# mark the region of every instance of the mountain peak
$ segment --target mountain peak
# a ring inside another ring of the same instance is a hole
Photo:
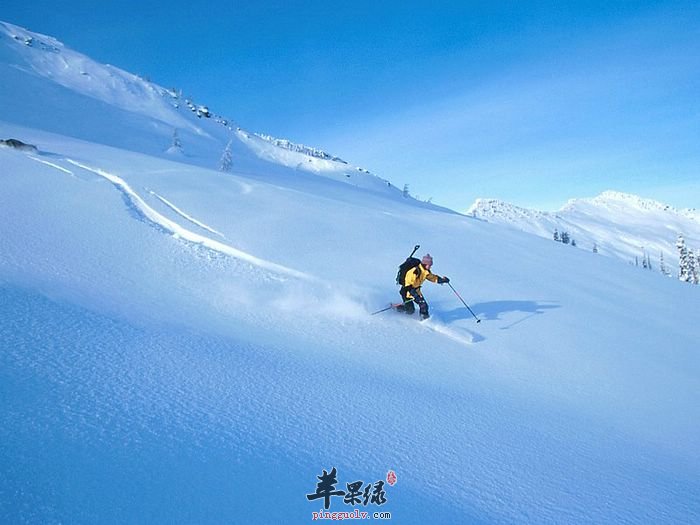
[[[666,253],[666,264],[672,268],[675,251],[675,240],[678,233],[683,233],[692,240],[689,244],[700,245],[700,218],[695,210],[680,210],[659,201],[620,191],[608,190],[592,198],[578,198],[569,200],[561,209],[553,213],[524,208],[495,199],[477,199],[466,214],[494,223],[509,225],[545,238],[551,238],[555,230],[568,232],[581,247],[591,248],[595,245],[600,254],[613,256],[626,262],[633,261],[647,252],[659,258],[660,253]]]
[[[541,217],[543,212],[522,207],[498,199],[490,198],[478,198],[470,207],[466,212],[467,215],[483,218],[494,217],[505,217],[509,218],[509,222],[519,219]]]
[[[653,199],[641,197],[637,195],[611,190],[606,190],[595,197],[569,200],[560,210],[565,211],[577,208],[580,204],[587,205],[591,205],[597,207],[608,207],[610,206],[632,208],[645,211],[670,211],[676,213],[680,211],[669,205]]]

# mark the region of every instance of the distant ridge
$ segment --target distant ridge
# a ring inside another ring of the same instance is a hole
[[[675,272],[677,266],[676,239],[678,234],[683,234],[690,248],[700,248],[700,215],[696,209],[678,209],[656,200],[617,191],[608,190],[592,198],[571,199],[556,212],[547,212],[520,207],[497,199],[477,199],[465,214],[490,222],[509,226],[546,238],[553,238],[554,231],[567,232],[581,249],[593,250],[594,245],[598,253],[618,258],[626,262],[634,262],[646,255],[656,261],[663,252],[666,265]]]

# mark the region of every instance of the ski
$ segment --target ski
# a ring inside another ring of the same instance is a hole
[[[391,309],[395,309],[402,305],[402,303],[391,303],[386,307],[377,311],[371,313],[370,315],[375,315]]]

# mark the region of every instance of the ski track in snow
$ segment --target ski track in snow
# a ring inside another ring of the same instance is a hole
[[[316,281],[315,277],[299,271],[268,261],[259,258],[228,245],[188,230],[154,210],[122,179],[118,176],[101,169],[91,167],[74,160],[66,158],[66,161],[80,168],[96,174],[108,180],[121,192],[138,213],[151,223],[174,236],[208,248],[217,252],[234,257],[266,270],[279,274],[307,281]]]
[[[163,197],[151,190],[149,190],[149,193],[157,198],[176,213],[185,219],[202,228],[206,230],[223,238],[226,237],[220,232],[199,221],[181,210],[172,203]]]
[[[72,176],[72,177],[76,177],[75,176],[72,171],[69,170],[63,167],[48,161],[46,161],[30,155],[28,155],[29,158],[37,162],[47,165]]]
[[[420,324],[427,329],[442,335],[458,343],[471,346],[475,341],[474,336],[466,336],[441,323],[438,323],[431,320],[426,320]]]
[[[484,340],[484,337],[477,333],[462,327],[456,326],[455,327],[449,326],[443,321],[438,319],[434,316],[427,320],[421,321],[415,319],[415,316],[407,316],[398,312],[394,312],[400,322],[406,324],[407,328],[418,332],[425,331],[429,331],[445,337],[450,340],[464,346],[472,346],[477,343]]]

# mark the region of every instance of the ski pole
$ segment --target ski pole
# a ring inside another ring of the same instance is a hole
[[[393,303],[392,305],[391,305],[387,307],[374,312],[369,315],[375,315],[381,313],[390,309],[394,307]]]
[[[391,304],[391,305],[387,307],[372,313],[369,315],[375,315],[382,312],[386,311],[390,309],[395,308],[400,305]],[[413,299],[409,299],[403,303],[403,305],[407,304],[413,301]]]
[[[409,258],[413,256],[415,253],[420,247],[420,245],[415,245],[415,246],[409,257]]]
[[[460,295],[448,281],[448,285],[460,300],[463,304],[475,318],[477,323],[480,323],[481,320],[476,316],[472,310],[463,299]]]

